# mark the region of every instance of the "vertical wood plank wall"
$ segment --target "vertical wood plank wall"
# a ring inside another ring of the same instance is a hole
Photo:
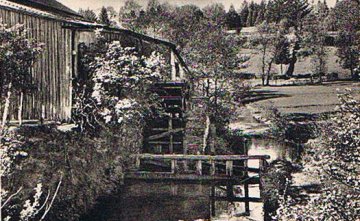
[[[46,110],[44,114],[46,120],[54,120],[67,121],[71,119],[72,96],[72,78],[73,74],[72,61],[74,57],[72,53],[72,30],[62,28],[63,22],[55,20],[30,15],[15,11],[11,11],[0,7],[0,17],[4,23],[10,26],[17,24],[24,24],[29,31],[28,35],[40,42],[45,44],[43,52],[32,69],[32,77],[37,89],[31,93],[26,93],[24,97],[23,112],[23,119],[26,120],[40,119],[42,115],[42,109]],[[12,120],[17,120],[18,101],[14,98],[10,116]]]

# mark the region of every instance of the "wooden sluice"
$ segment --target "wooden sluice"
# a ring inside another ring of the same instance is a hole
[[[241,215],[246,216],[250,215],[250,203],[257,203],[262,202],[261,194],[262,186],[262,182],[260,178],[263,172],[265,172],[267,165],[267,161],[270,157],[266,155],[255,155],[251,156],[243,155],[196,155],[174,154],[139,154],[131,156],[135,159],[135,168],[125,174],[125,180],[132,182],[137,181],[156,182],[189,183],[211,184],[211,190],[209,194],[211,215],[215,217],[216,213],[217,202],[223,201],[236,203],[244,203],[245,212]],[[152,171],[146,164],[150,161],[153,166],[154,162],[161,163],[159,165],[166,169],[162,171]],[[249,191],[251,185],[256,185],[259,189],[260,196],[250,196]],[[258,168],[249,168],[247,162],[255,160],[259,162]],[[241,188],[241,196],[235,192],[236,188]],[[181,170],[181,165],[185,165],[189,167],[185,170]],[[192,164],[193,168],[189,169],[190,168]]]
[[[264,170],[267,164],[266,161],[270,157],[263,155],[252,156],[240,155],[195,155],[173,154],[165,154],[161,155],[157,154],[139,154],[134,156],[133,156],[136,162],[136,167],[134,170],[127,173],[125,178],[130,179],[161,180],[171,180],[194,181],[234,181],[240,182],[245,179],[250,183],[259,183],[259,176]],[[144,166],[148,161],[153,162],[162,162],[162,164],[166,170],[157,171],[149,170],[147,166]],[[248,168],[247,163],[250,160],[255,160],[259,161],[259,168]],[[248,174],[252,172],[257,174],[259,174],[250,178]],[[188,167],[186,169],[182,168],[184,164]]]
[[[187,90],[187,84],[184,82],[165,82],[154,85],[152,90],[157,93],[159,97],[163,100],[162,104],[165,112],[164,116],[151,120],[153,121],[148,122],[147,131],[145,131],[145,139],[143,152],[147,153],[160,154],[164,153],[169,154],[178,153],[183,153],[184,147],[183,136],[185,125],[185,118]]]

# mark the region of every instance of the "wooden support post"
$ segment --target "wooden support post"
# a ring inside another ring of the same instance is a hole
[[[233,185],[230,183],[228,183],[226,187],[227,197],[231,199],[232,198],[234,197]]]
[[[136,169],[139,170],[140,170],[141,163],[140,156],[137,156],[136,159]]]
[[[154,146],[154,152],[157,153],[162,153],[162,145],[161,144],[157,144],[155,145]]]
[[[171,160],[171,173],[174,174],[177,172],[177,160]]]
[[[173,146],[173,134],[170,135],[169,146],[169,153],[172,154],[173,154],[174,151]],[[170,116],[168,124],[168,128],[170,132],[173,128],[173,120],[172,116],[173,117],[171,113]]]
[[[246,181],[244,185],[244,195],[245,199],[249,199],[249,185]],[[247,215],[250,215],[250,204],[248,200],[246,200],[245,203],[245,211]]]
[[[215,190],[215,186],[211,186],[211,191],[210,195],[211,195],[210,199],[211,201],[210,206],[211,216],[214,217],[216,216],[216,209],[215,198],[216,194]]]
[[[261,198],[263,194],[262,193],[263,188],[262,181],[263,183],[262,177],[262,173],[264,172],[266,165],[266,160],[264,159],[260,159],[259,162],[259,190],[260,196]]]
[[[228,176],[232,176],[233,174],[233,161],[226,161],[226,175]]]
[[[202,175],[202,161],[200,160],[198,160],[196,166],[196,174],[198,175]]]
[[[211,137],[210,144],[210,149],[211,155],[215,155],[215,139],[217,135],[216,134],[216,128],[215,124],[211,124],[210,127],[211,134],[210,137]]]
[[[245,167],[244,176],[247,177],[248,175],[248,160],[244,160],[244,169]]]
[[[170,56],[171,72],[171,80],[174,81],[176,80],[176,73],[175,58],[175,54],[171,48],[170,50]]]
[[[215,176],[216,172],[216,167],[215,162],[216,161],[212,160],[210,162],[211,165],[210,170],[210,174],[211,176]]]
[[[260,159],[259,162],[259,173],[261,173],[264,169],[264,161],[266,160]]]

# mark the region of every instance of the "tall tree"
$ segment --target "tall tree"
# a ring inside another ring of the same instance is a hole
[[[85,19],[93,22],[97,21],[97,17],[94,11],[93,11],[88,8],[89,9],[84,10],[80,9],[79,12],[79,14],[83,16]]]
[[[141,12],[142,6],[135,0],[126,0],[124,4],[120,9],[119,15],[120,19],[132,19],[140,15],[140,10]]]
[[[247,21],[249,13],[249,6],[246,0],[244,0],[244,2],[242,4],[241,10],[240,12],[241,22],[243,25],[244,26],[248,25],[247,24]]]
[[[352,78],[358,78],[355,69],[359,67],[360,51],[359,52],[360,44],[360,3],[352,0],[343,0],[336,5],[335,9],[335,15],[338,29],[340,34],[338,42],[338,54],[341,63],[343,67],[350,70]]]
[[[249,27],[253,26],[254,21],[253,21],[255,10],[255,4],[252,0],[249,6],[249,13],[248,13],[246,26]]]
[[[239,14],[236,11],[233,5],[231,5],[228,12],[227,11],[226,17],[226,21],[228,29],[233,29],[240,30],[241,26],[241,18]]]
[[[143,25],[144,25],[145,20],[144,19],[145,13],[142,9],[141,5],[134,0],[126,0],[124,6],[120,7],[119,18],[120,22],[127,28],[135,31],[139,31],[140,32],[139,28]]]
[[[291,51],[292,51],[291,56],[290,62],[286,74],[288,76],[292,76],[294,72],[296,63],[298,59],[298,53],[301,48],[302,36],[302,31],[304,19],[311,11],[311,8],[307,1],[308,0],[275,0],[270,4],[269,2],[267,10],[268,12],[267,17],[268,21],[271,21],[279,24],[282,20],[286,20],[287,27],[290,31],[291,28],[296,40],[293,43]]]
[[[98,18],[100,23],[107,25],[111,25],[111,23],[108,13],[107,9],[104,7],[103,6],[101,10]]]
[[[260,24],[265,20],[266,10],[266,4],[265,0],[262,0],[259,6],[259,9],[258,14],[255,21],[255,25],[259,25]]]
[[[4,24],[0,23],[0,41],[2,46],[0,48],[0,71],[1,75],[0,80],[0,103],[2,107],[2,118],[0,126],[0,140],[2,139],[3,131],[8,119],[11,101],[14,95],[19,96],[20,98],[20,103],[22,102],[21,98],[25,93],[33,89],[36,85],[33,84],[31,74],[31,68],[34,64],[42,50],[42,44],[38,43],[33,39],[29,39],[26,31],[23,26],[18,25],[10,28],[6,27]],[[20,104],[18,115],[20,123],[21,122],[22,108]]]
[[[326,75],[327,70],[326,65],[326,59],[328,54],[328,50],[326,46],[327,27],[326,22],[326,15],[329,12],[320,6],[324,3],[319,2],[315,7],[316,9],[309,15],[307,19],[308,21],[304,28],[305,35],[303,39],[304,44],[304,48],[308,55],[310,55],[313,68],[313,75],[317,76],[320,82],[322,82],[322,77]]]

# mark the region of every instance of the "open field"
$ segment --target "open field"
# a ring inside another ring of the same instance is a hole
[[[339,59],[336,54],[336,47],[327,47],[328,55],[326,60],[326,64],[328,73],[338,73],[341,79],[349,78],[350,74],[350,71],[342,68],[338,61]],[[254,73],[256,74],[261,73],[261,59],[262,57],[256,49],[241,49],[241,54],[244,54],[250,56],[250,60],[246,62],[247,67],[242,69],[241,68],[241,72],[250,73]],[[299,58],[297,63],[295,64],[295,68],[294,75],[301,74],[306,74],[311,73],[313,69],[313,65],[311,61],[311,57],[304,58]],[[281,73],[280,65],[273,65],[272,73]],[[287,66],[283,65],[283,72],[285,72]]]
[[[253,98],[259,100],[250,104],[253,106],[265,106],[265,107],[273,105],[283,113],[288,114],[319,114],[333,111],[339,102],[337,96],[337,90],[343,91],[347,88],[352,88],[355,92],[355,96],[360,100],[360,82],[334,82],[321,85],[293,86],[273,87],[258,87],[253,90]]]

